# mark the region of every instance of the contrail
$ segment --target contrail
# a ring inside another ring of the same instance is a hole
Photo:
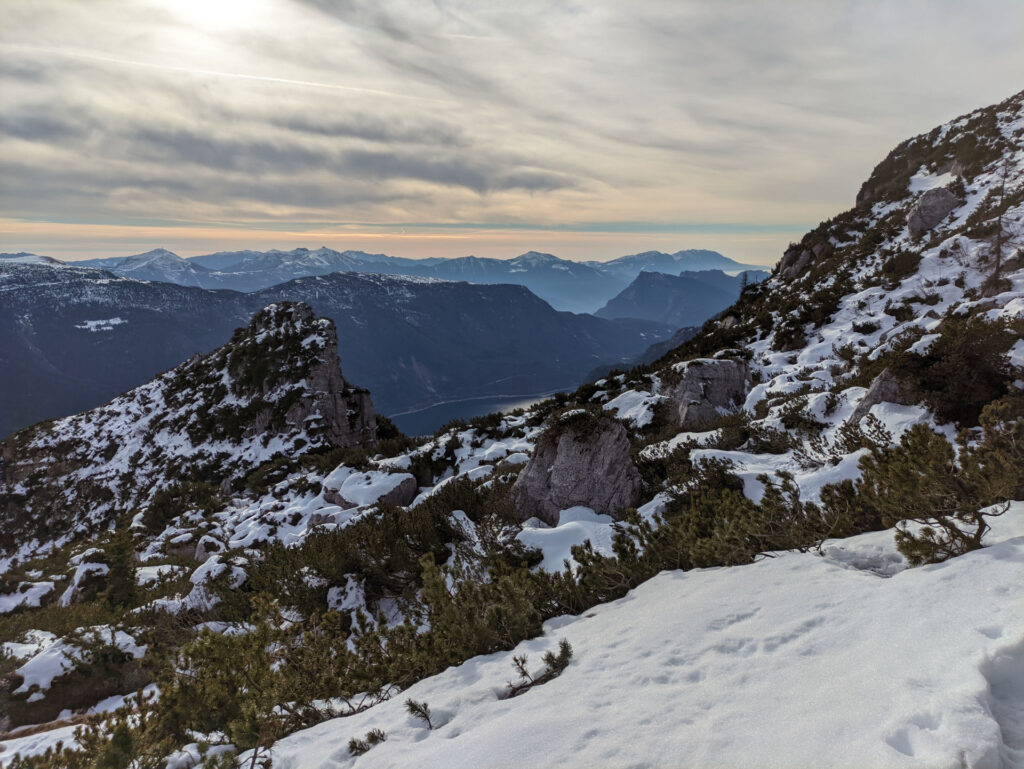
[[[154,63],[77,51],[64,50],[32,45],[12,43],[0,43],[0,48],[5,48],[108,63],[131,67],[137,67],[192,74],[204,75],[313,88],[336,90],[410,100],[448,103],[448,100],[348,85],[275,77]]]

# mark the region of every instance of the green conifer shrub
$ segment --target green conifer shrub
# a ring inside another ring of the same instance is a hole
[[[990,321],[979,315],[973,316],[948,315],[938,329],[939,336],[923,354],[905,353],[897,356],[889,363],[892,373],[898,378],[913,384],[926,404],[941,422],[952,422],[963,427],[977,426],[984,406],[1008,394],[1015,374],[1006,357],[1006,352],[1021,336],[1023,330],[1020,323],[1003,320]]]
[[[567,667],[573,656],[573,650],[571,644],[565,639],[561,639],[559,643],[559,650],[558,655],[549,650],[545,652],[542,659],[546,667],[542,674],[535,676],[531,675],[527,666],[528,658],[525,654],[513,656],[513,664],[518,676],[518,680],[514,682],[508,681],[505,695],[506,699],[516,697],[532,688],[546,683],[561,675]]]
[[[348,751],[353,756],[359,756],[364,754],[377,745],[386,741],[387,737],[386,733],[376,728],[369,731],[363,739],[355,738],[351,738],[348,744]]]
[[[132,529],[126,524],[117,529],[105,547],[105,554],[109,569],[107,577],[106,600],[113,609],[132,609],[136,604],[137,595],[136,564]]]

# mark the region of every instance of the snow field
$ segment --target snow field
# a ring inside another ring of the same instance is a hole
[[[320,767],[675,767],[687,766],[822,767],[971,767],[985,769],[1014,766],[1022,746],[1021,703],[1024,699],[1024,605],[1007,612],[1007,595],[1019,594],[1024,580],[1024,503],[1014,503],[1010,512],[995,521],[990,547],[932,566],[902,571],[890,530],[829,542],[823,555],[786,552],[747,566],[662,573],[615,602],[547,623],[544,634],[505,652],[476,658],[419,683],[394,699],[356,716],[329,721],[284,739],[273,750],[274,769],[314,769]],[[536,674],[543,651],[555,650],[561,637],[570,641],[576,653],[562,676],[511,700],[500,699],[506,682],[513,677],[512,655],[527,653]],[[347,740],[383,728],[389,739],[357,759],[347,754]],[[427,702],[436,716],[433,732],[405,712],[405,697]],[[888,579],[875,572],[880,557],[896,567]]]

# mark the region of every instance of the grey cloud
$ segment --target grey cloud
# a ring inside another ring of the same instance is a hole
[[[428,199],[423,193],[412,194],[379,184],[351,183],[344,186],[331,181],[291,178],[268,180],[263,183],[214,175],[153,178],[145,173],[145,169],[129,170],[106,167],[42,168],[14,162],[0,163],[0,193],[11,196],[4,214],[29,218],[49,217],[56,221],[67,220],[137,221],[178,220],[184,207],[175,204],[213,203],[222,209],[224,218],[246,219],[253,214],[252,205],[285,206],[304,211],[313,217],[321,216],[323,210],[358,204],[386,204]],[[116,203],[139,196],[152,200],[167,200],[166,206],[141,210],[118,208]]]
[[[52,79],[52,68],[39,63],[11,56],[0,56],[0,78],[27,83],[42,83]]]
[[[377,31],[392,41],[404,42],[410,40],[413,36],[411,31],[403,26],[395,15],[388,13],[381,3],[369,2],[362,0],[300,0],[301,3],[343,23]]]
[[[522,189],[534,191],[557,189],[572,186],[572,182],[562,175],[551,172],[513,169],[509,171],[503,170],[502,165],[459,157],[437,160],[429,159],[420,155],[389,152],[374,152],[353,150],[343,153],[339,160],[339,170],[373,178],[390,179],[415,179],[449,186],[464,187],[480,194],[497,190]]]
[[[291,132],[310,134],[333,138],[352,138],[381,143],[399,142],[432,145],[451,148],[468,146],[469,142],[461,128],[434,122],[424,122],[418,125],[392,122],[369,115],[353,115],[340,118],[326,115],[309,115],[277,114],[266,118],[271,125]]]
[[[665,221],[685,205],[688,219],[714,218],[750,205],[755,196],[783,222],[830,215],[848,202],[871,166],[906,136],[1017,90],[1024,52],[1012,32],[1024,22],[1024,6],[1009,0],[980,0],[972,4],[870,0],[706,3],[689,0],[482,2],[478,0],[274,0],[274,24],[259,25],[255,3],[251,25],[196,32],[174,7],[65,0],[5,0],[5,24],[0,36],[0,211],[32,218],[70,212],[83,219],[135,217],[146,207],[157,217],[237,218],[307,216],[307,221],[370,220],[372,216],[401,220],[621,219]]]
[[[25,140],[39,142],[57,142],[80,141],[89,135],[92,129],[90,125],[80,122],[75,122],[48,114],[42,113],[0,113],[0,135]]]
[[[121,147],[121,152],[134,159],[192,165],[221,170],[243,171],[247,173],[258,174],[276,171],[288,171],[299,173],[321,167],[326,159],[324,153],[302,145],[281,143],[265,139],[236,137],[214,136],[198,128],[186,129],[167,129],[147,125],[127,133],[112,144]]]

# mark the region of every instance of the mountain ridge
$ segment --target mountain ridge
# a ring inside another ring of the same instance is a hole
[[[315,317],[307,304],[286,302],[268,305],[234,333],[228,343],[205,355],[196,355],[171,370],[93,410],[28,428],[0,441],[0,500],[7,501],[3,508],[3,548],[9,551],[18,542],[80,536],[112,523],[116,515],[136,508],[173,483],[200,482],[229,486],[247,472],[281,452],[297,454],[323,447],[372,447],[376,441],[375,411],[366,391],[353,388],[343,378],[339,364],[336,329],[330,320]]]
[[[279,301],[304,301],[334,320],[341,334],[342,353],[354,378],[372,387],[384,412],[412,409],[441,400],[487,396],[508,392],[544,392],[577,384],[585,374],[601,362],[625,362],[672,331],[658,323],[615,321],[557,312],[522,286],[459,283],[418,276],[388,276],[371,273],[338,273],[299,279],[251,293],[205,289],[120,277],[106,271],[72,265],[18,264],[0,259],[5,301],[0,308],[0,360],[7,366],[0,384],[0,396],[6,404],[0,434],[39,420],[92,407],[197,353],[206,352],[263,306]]]
[[[250,292],[293,279],[344,271],[413,275],[491,284],[508,283],[525,286],[557,309],[591,314],[617,294],[643,270],[677,273],[681,270],[720,269],[734,271],[760,268],[740,263],[709,250],[684,250],[671,254],[653,251],[630,255],[607,261],[575,261],[532,250],[509,259],[469,256],[449,258],[412,259],[350,250],[340,251],[322,246],[313,250],[301,247],[287,251],[280,250],[220,252],[183,258],[163,248],[132,256],[83,260],[75,264],[111,270],[118,275],[210,288],[225,288]],[[159,256],[160,264],[152,263]]]

